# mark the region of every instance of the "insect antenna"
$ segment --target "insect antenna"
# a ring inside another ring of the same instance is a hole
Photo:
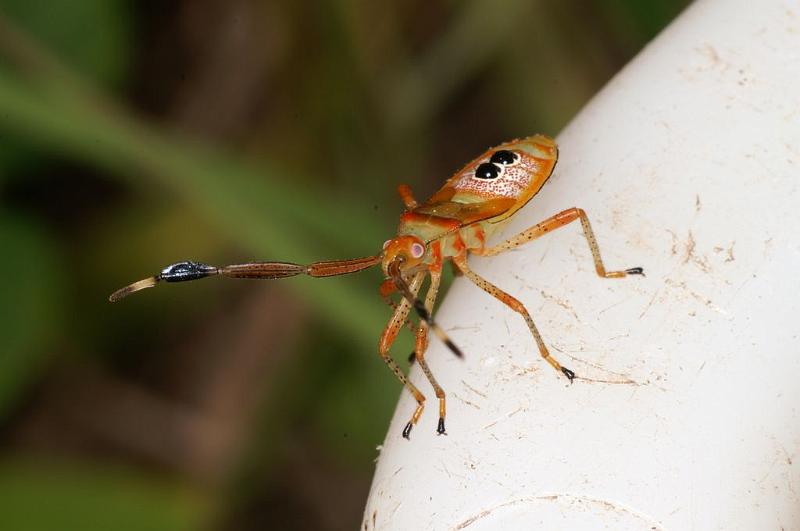
[[[264,279],[271,280],[295,276],[303,274],[314,277],[325,277],[342,275],[356,272],[374,266],[380,262],[380,255],[362,258],[317,262],[307,265],[303,265],[286,262],[254,262],[230,265],[219,267],[192,261],[182,261],[166,267],[158,274],[133,283],[118,290],[111,294],[109,298],[110,302],[116,302],[140,290],[153,287],[162,281],[171,283],[178,282],[190,281],[217,275],[230,278],[255,279]]]
[[[464,357],[462,352],[449,337],[441,327],[435,322],[422,301],[418,297],[413,294],[405,281],[402,277],[399,266],[403,258],[398,258],[390,263],[388,270],[393,282],[400,292],[409,302],[419,316],[442,342],[450,349],[453,354],[460,358]]]

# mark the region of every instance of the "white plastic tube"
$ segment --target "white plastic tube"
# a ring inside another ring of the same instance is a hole
[[[553,354],[581,377],[571,385],[542,361],[522,318],[462,278],[456,281],[437,317],[468,356],[464,361],[455,359],[434,339],[427,359],[448,395],[448,436],[436,436],[437,402],[417,366],[411,377],[429,395],[429,406],[408,442],[399,436],[416,403],[404,392],[384,442],[365,512],[363,530],[627,529],[724,530],[800,529],[800,91],[800,4],[788,1],[706,0],[695,3],[610,83],[559,136],[560,161],[551,180],[496,239],[509,236],[567,207],[584,207],[593,223],[608,268],[645,267],[647,278],[598,279],[579,226],[575,223],[511,253],[470,262],[477,272],[521,299],[529,308]]]

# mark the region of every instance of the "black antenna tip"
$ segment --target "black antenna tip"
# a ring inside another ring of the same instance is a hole
[[[459,358],[463,359],[464,355],[460,348],[455,345],[450,339],[447,339],[444,341],[447,347]]]
[[[416,311],[422,320],[430,324],[431,318],[430,314],[424,305],[424,303],[418,299],[414,298],[414,307]]]

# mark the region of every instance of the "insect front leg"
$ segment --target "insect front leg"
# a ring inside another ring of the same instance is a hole
[[[417,328],[414,356],[434,390],[439,401],[439,419],[437,427],[437,432],[439,435],[446,434],[445,429],[446,402],[445,393],[433,375],[425,359],[425,355],[428,345],[429,326],[422,320],[418,329]],[[432,313],[433,306],[437,297],[441,278],[441,271],[437,270],[430,271],[431,279],[431,283],[426,296],[425,302],[425,306],[428,312]]]
[[[380,285],[380,295],[386,304],[394,310],[398,310],[399,304],[390,298],[391,294],[395,293],[397,289],[392,280],[387,279]],[[412,333],[416,333],[417,329],[413,322],[407,317],[403,323]],[[413,351],[409,357],[409,362],[413,363],[415,356]]]
[[[575,373],[569,369],[561,365],[549,352],[530,314],[521,302],[472,271],[468,266],[464,256],[453,257],[455,263],[467,278],[479,287],[505,304],[518,313],[522,315],[534,338],[541,356],[555,369],[564,374],[571,382],[575,377]]]
[[[597,241],[586,213],[583,209],[573,207],[558,213],[547,219],[495,246],[472,252],[481,256],[492,256],[515,248],[554,230],[562,227],[576,220],[580,220],[584,234],[591,251],[598,276],[605,278],[619,278],[634,274],[643,275],[643,270],[640,266],[620,271],[607,271],[603,263]]]
[[[410,431],[419,419],[424,409],[425,396],[414,386],[389,354],[389,350],[394,342],[399,331],[403,327],[411,308],[411,303],[405,298],[400,302],[386,326],[381,336],[379,344],[379,354],[395,375],[411,393],[417,401],[417,406],[411,418],[403,430],[402,434],[406,439],[410,439]],[[415,275],[409,284],[409,288],[415,297],[420,288],[426,272],[423,271]]]

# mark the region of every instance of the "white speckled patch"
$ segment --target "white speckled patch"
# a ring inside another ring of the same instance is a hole
[[[471,169],[465,171],[455,184],[456,191],[467,191],[488,196],[518,198],[531,182],[531,177],[539,169],[536,160],[523,155],[515,164],[506,166],[500,164],[496,165],[500,168],[500,175],[494,179],[482,179],[475,176],[475,170],[480,163],[488,162],[488,158],[477,162]]]

